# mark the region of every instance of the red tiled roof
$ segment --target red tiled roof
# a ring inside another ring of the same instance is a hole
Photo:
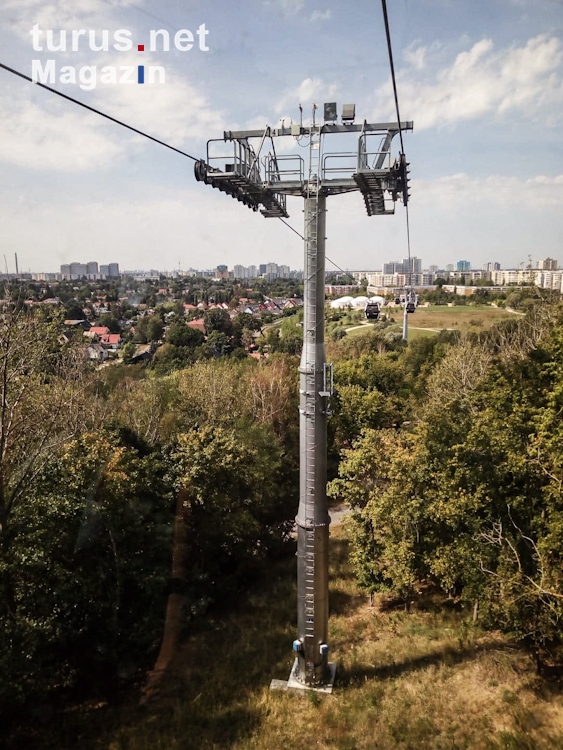
[[[104,335],[101,340],[102,343],[110,345],[118,344],[121,342],[121,338],[120,334],[107,334],[109,335]]]
[[[200,319],[196,320],[188,321],[187,324],[190,327],[200,330],[205,333],[205,325],[204,321],[205,320]]]

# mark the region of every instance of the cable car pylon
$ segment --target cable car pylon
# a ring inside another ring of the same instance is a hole
[[[293,642],[295,658],[288,682],[274,680],[272,686],[287,689],[311,689],[331,693],[337,666],[329,660],[328,625],[328,545],[330,520],[326,495],[327,469],[327,420],[333,388],[332,365],[327,364],[324,343],[326,206],[328,197],[356,191],[361,192],[368,216],[393,214],[398,197],[404,198],[405,159],[391,157],[392,140],[399,132],[413,130],[413,122],[355,123],[355,104],[344,105],[339,123],[336,102],[324,104],[324,123],[317,125],[315,104],[311,124],[305,127],[302,123],[261,130],[224,131],[223,138],[208,140],[206,159],[195,164],[195,179],[220,190],[267,218],[287,218],[287,195],[304,199],[304,309],[303,346],[299,369],[300,385],[300,477],[299,506],[297,516],[297,586],[298,590],[297,635]],[[358,133],[358,146],[355,151],[327,152],[323,147],[330,135]],[[308,145],[308,163],[298,154],[276,154],[275,139],[292,136],[299,145]]]

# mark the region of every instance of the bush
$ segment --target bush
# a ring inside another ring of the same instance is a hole
[[[0,704],[6,709],[59,688],[72,688],[86,684],[95,690],[134,673],[139,668],[147,666],[161,634],[170,561],[171,505],[170,487],[165,487],[165,468],[160,457],[126,435],[110,434],[87,434],[67,445],[62,456],[53,459],[36,482],[32,498],[14,508],[0,564],[3,609],[0,613]]]

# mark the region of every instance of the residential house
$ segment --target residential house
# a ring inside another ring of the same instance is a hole
[[[72,330],[64,330],[58,338],[59,343],[63,345],[66,344],[70,344],[73,340],[77,340],[78,337],[82,338],[82,334],[83,332],[79,329]]]
[[[101,346],[112,351],[118,351],[121,346],[121,342],[122,342],[120,334],[111,334],[109,333],[101,336],[100,341]]]
[[[204,334],[206,333],[204,320],[202,319],[198,319],[196,320],[192,320],[187,322],[186,325],[197,330],[199,330]]]
[[[105,362],[108,358],[108,352],[104,347],[97,343],[93,343],[87,347],[87,351],[89,360],[95,362],[101,363]]]
[[[109,328],[105,326],[92,326],[88,332],[85,335],[93,340],[99,341],[102,337],[110,334]]]
[[[74,320],[69,319],[64,321],[65,327],[70,328],[81,328],[85,331],[89,331],[91,327],[90,321],[84,319],[80,319]]]
[[[145,345],[139,345],[136,347],[134,355],[130,359],[131,364],[137,364],[142,362],[146,362],[151,360],[154,354],[155,348],[153,344],[147,344]]]

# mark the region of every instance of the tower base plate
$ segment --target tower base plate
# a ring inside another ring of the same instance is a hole
[[[296,676],[297,672],[298,659],[296,658],[287,682],[282,680],[272,680],[270,686],[270,690],[279,690],[288,691],[286,690],[312,691],[324,694],[331,694],[333,690],[336,673],[336,663],[328,663],[328,678],[326,684],[315,686],[309,686],[300,681]]]

